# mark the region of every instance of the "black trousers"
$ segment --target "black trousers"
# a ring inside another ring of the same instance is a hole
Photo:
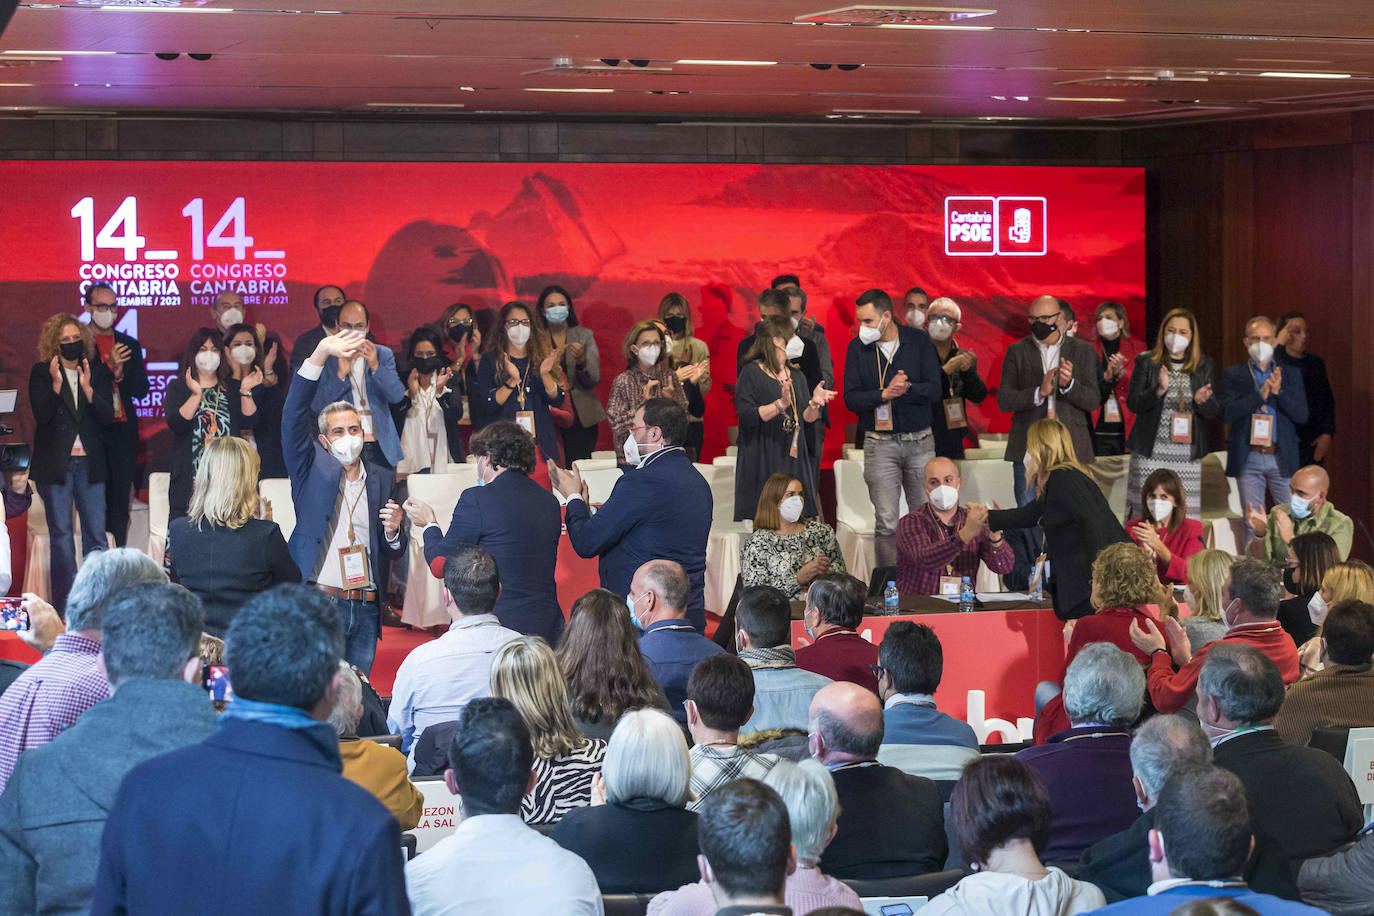
[[[116,547],[126,547],[130,518],[131,493],[137,474],[138,451],[140,445],[138,424],[135,416],[130,416],[127,422],[110,424],[100,427],[104,447],[106,464],[105,496],[106,502],[106,529],[113,535]]]
[[[567,467],[571,467],[573,461],[590,458],[595,448],[599,434],[600,424],[589,427],[585,427],[575,420],[572,426],[560,431],[564,448],[564,457]]]

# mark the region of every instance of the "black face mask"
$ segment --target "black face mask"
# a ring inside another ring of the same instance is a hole
[[[411,361],[411,367],[423,374],[429,374],[437,371],[444,365],[444,361],[438,356],[431,356],[427,357],[413,357]]]
[[[1282,576],[1284,586],[1290,594],[1297,596],[1304,594],[1296,578],[1297,568],[1286,567],[1283,572]]]
[[[1031,330],[1034,337],[1039,341],[1043,341],[1054,334],[1057,329],[1053,323],[1049,323],[1036,321],[1031,321]]]
[[[332,328],[337,327],[342,306],[328,306],[321,310],[319,314],[322,325],[327,328]]]
[[[448,329],[448,335],[451,341],[458,343],[462,343],[472,330],[472,322],[461,322],[451,325]]]
[[[675,315],[664,319],[665,324],[669,331],[676,335],[682,335],[686,330],[687,321],[685,316]]]
[[[85,346],[83,341],[76,341],[61,343],[59,348],[62,358],[71,362],[76,362],[82,359],[85,353]]]

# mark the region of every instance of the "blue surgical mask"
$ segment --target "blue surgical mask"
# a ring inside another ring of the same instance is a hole
[[[556,305],[546,308],[545,312],[545,316],[548,322],[552,324],[562,324],[566,323],[569,313],[568,306]]]
[[[1290,509],[1292,513],[1296,518],[1301,519],[1307,518],[1311,513],[1311,500],[1294,494],[1290,495]]]
[[[640,632],[644,632],[645,627],[636,615],[634,607],[634,600],[632,595],[627,595],[626,599],[626,603],[632,623],[635,629]]]

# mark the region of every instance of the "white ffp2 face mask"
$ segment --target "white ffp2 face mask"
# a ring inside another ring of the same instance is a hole
[[[1097,329],[1100,337],[1106,339],[1114,339],[1120,331],[1120,325],[1116,320],[1103,317],[1097,323]]]
[[[858,339],[865,345],[870,345],[874,343],[881,337],[882,331],[876,327],[861,326],[858,330]]]
[[[1190,343],[1190,338],[1179,334],[1168,334],[1165,338],[1165,346],[1173,356],[1181,356],[1187,349]]]
[[[232,348],[230,353],[235,362],[242,366],[247,366],[253,363],[255,352],[255,348],[250,344],[244,344]]]
[[[330,442],[330,452],[345,466],[350,466],[357,461],[363,448],[364,441],[362,437],[357,435],[344,435]]]
[[[226,330],[230,327],[243,322],[244,314],[240,309],[232,308],[220,313],[219,320],[222,329]]]
[[[198,370],[205,373],[213,373],[217,371],[220,365],[220,354],[216,351],[199,351],[195,357],[195,363]]]
[[[641,466],[642,459],[639,446],[632,433],[626,438],[623,448],[623,453],[627,464],[637,467]]]
[[[645,345],[638,348],[637,354],[639,362],[645,366],[652,366],[656,364],[661,354],[661,348],[657,345]]]
[[[789,523],[795,523],[800,519],[804,506],[804,501],[802,497],[798,495],[793,495],[783,499],[780,504],[780,513],[783,520]]]
[[[785,349],[786,355],[789,360],[793,360],[800,359],[804,351],[804,345],[802,339],[797,336],[792,336],[787,342]]]
[[[116,311],[112,309],[97,309],[90,312],[92,323],[102,330],[107,330],[114,325],[116,316]]]
[[[1314,625],[1320,627],[1323,625],[1329,610],[1328,604],[1319,591],[1314,593],[1308,604],[1309,617]]]
[[[1168,500],[1153,499],[1147,501],[1147,505],[1155,522],[1162,522],[1169,518],[1174,510],[1174,504]]]
[[[529,341],[531,334],[531,328],[523,325],[517,325],[507,329],[507,337],[510,343],[518,347],[522,347]]]
[[[906,322],[908,326],[919,329],[924,326],[926,319],[926,313],[919,309],[911,309],[906,312]]]
[[[930,491],[928,497],[932,505],[938,510],[947,511],[958,505],[959,490],[954,487],[947,485],[941,485]]]
[[[1273,356],[1274,352],[1273,346],[1269,343],[1261,341],[1257,341],[1249,346],[1248,351],[1251,357],[1261,366],[1267,365]]]

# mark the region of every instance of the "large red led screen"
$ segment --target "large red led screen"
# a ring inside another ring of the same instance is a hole
[[[912,285],[953,298],[964,308],[960,343],[973,349],[988,385],[995,388],[1005,345],[1026,333],[1025,302],[1043,292],[1067,299],[1078,309],[1080,333],[1090,337],[1092,309],[1108,298],[1126,305],[1134,335],[1143,327],[1145,230],[1143,169],[1105,168],[668,164],[0,162],[0,388],[20,388],[16,423],[23,435],[31,427],[25,389],[41,323],[54,311],[80,312],[81,293],[94,278],[112,282],[129,308],[119,326],[138,337],[153,368],[153,393],[138,407],[156,469],[162,432],[160,392],[194,328],[212,323],[207,307],[220,289],[236,288],[249,306],[249,321],[264,322],[289,342],[316,322],[310,295],[320,284],[337,284],[369,305],[376,338],[392,347],[455,300],[490,308],[512,298],[532,299],[550,282],[574,294],[578,316],[596,334],[602,354],[602,395],[623,365],[620,340],[634,320],[651,315],[665,292],[680,291],[691,301],[698,335],[711,346],[713,387],[708,398],[706,456],[722,453],[734,418],[735,343],[753,328],[755,295],[778,273],[798,274],[835,353],[837,377],[853,332],[853,299],[870,286],[888,290],[896,301]],[[850,417],[837,399],[826,459],[837,458]],[[975,430],[1005,429],[991,397],[969,417]]]

